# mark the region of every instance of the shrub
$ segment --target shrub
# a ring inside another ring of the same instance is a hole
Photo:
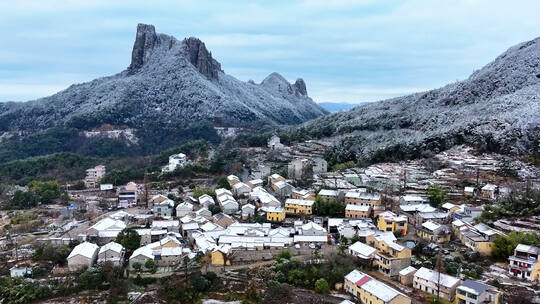
[[[329,292],[329,288],[328,284],[326,280],[321,278],[315,282],[315,291],[318,293],[327,293]]]

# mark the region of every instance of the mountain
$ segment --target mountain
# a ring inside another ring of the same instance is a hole
[[[368,104],[348,111],[331,114],[308,122],[293,129],[293,133],[307,134],[313,138],[322,137],[332,137],[340,139],[339,143],[331,154],[338,161],[354,159],[363,159],[375,161],[416,157],[444,150],[458,144],[468,144],[483,150],[507,153],[538,155],[540,130],[540,37],[531,41],[522,43],[511,48],[481,69],[475,72],[466,80],[450,84],[438,89]]]
[[[157,33],[153,25],[138,24],[129,67],[118,74],[96,79],[86,83],[72,85],[66,89],[51,96],[23,103],[4,103],[0,105],[0,131],[33,132],[53,127],[69,127],[81,130],[88,130],[104,125],[122,126],[146,131],[151,129],[158,133],[165,128],[170,132],[183,132],[194,123],[208,122],[213,126],[253,127],[263,124],[297,124],[327,114],[326,110],[317,105],[308,95],[305,82],[299,78],[292,84],[277,73],[272,73],[259,84],[252,81],[244,82],[226,74],[202,41],[192,37],[180,41],[169,35]]]
[[[353,104],[349,103],[331,102],[321,102],[317,104],[329,112],[332,113],[349,110],[355,107],[363,105],[367,103],[368,102],[364,102]]]

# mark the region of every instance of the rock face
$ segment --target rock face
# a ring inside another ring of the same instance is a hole
[[[296,131],[311,133],[315,137],[341,135],[348,137],[336,150],[337,154],[348,155],[352,153],[361,158],[373,156],[377,151],[385,150],[391,154],[407,156],[418,156],[426,151],[437,152],[447,149],[457,144],[466,144],[489,150],[518,154],[538,153],[540,134],[540,37],[511,48],[481,69],[473,73],[468,79],[437,89],[425,92],[364,105],[347,111],[333,114],[308,122]]]
[[[178,40],[171,36],[157,33],[153,25],[139,24],[133,48],[131,63],[127,69],[115,75],[101,78],[85,83],[73,85],[66,89],[51,96],[24,103],[0,105],[0,131],[39,130],[55,126],[66,126],[86,130],[104,124],[121,125],[139,129],[151,126],[172,128],[189,125],[195,122],[207,121],[216,126],[248,127],[252,126],[301,123],[328,113],[309,98],[303,81],[299,80],[294,84],[289,83],[277,73],[273,73],[260,84],[240,81],[224,73],[219,62],[214,59],[203,42],[196,38]]]

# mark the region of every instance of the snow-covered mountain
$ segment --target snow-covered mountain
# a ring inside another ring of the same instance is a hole
[[[85,83],[73,85],[66,89],[51,96],[24,103],[4,103],[0,105],[0,131],[40,130],[54,126],[73,127],[86,130],[105,124],[128,126],[135,128],[146,128],[150,126],[185,127],[194,122],[208,121],[215,126],[251,126],[263,124],[297,124],[323,115],[328,113],[308,97],[305,83],[301,78],[292,84],[276,73],[271,74],[259,84],[252,82],[243,82],[224,73],[219,62],[215,60],[200,40],[192,37],[180,41],[171,36],[157,33],[153,25],[138,24],[136,38],[133,48],[131,64],[127,69],[115,75],[101,78]]]
[[[481,149],[518,154],[539,153],[540,123],[540,38],[513,46],[493,61],[474,73],[466,80],[450,84],[434,90],[368,104],[343,112],[331,114],[306,123],[292,130],[301,134],[309,134],[313,137],[342,136],[344,138],[334,151],[338,161],[349,158],[372,159],[417,157],[426,153],[442,151],[458,144],[469,144]]]

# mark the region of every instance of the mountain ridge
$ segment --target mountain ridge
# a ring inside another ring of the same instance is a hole
[[[18,104],[7,103],[0,106],[0,131],[40,130],[56,126],[65,126],[83,129],[91,129],[102,124],[123,125],[140,128],[149,124],[180,125],[185,126],[192,122],[208,121],[215,126],[252,126],[262,124],[278,125],[283,124],[295,124],[327,114],[325,110],[318,106],[308,96],[304,81],[299,79],[292,85],[281,76],[287,84],[275,92],[268,85],[240,81],[224,72],[219,63],[201,40],[191,37],[181,40],[165,34],[156,33],[154,25],[138,24],[129,67],[116,74],[95,79],[88,82],[72,85],[66,89],[50,96]]]
[[[457,144],[467,144],[486,150],[515,154],[538,154],[540,129],[540,37],[512,47],[463,81],[452,83],[437,89],[367,104],[344,112],[335,113],[307,122],[291,129],[293,134],[306,134],[310,138],[333,137],[342,137],[339,145],[329,152],[329,157],[335,158],[337,162],[355,159],[369,159],[375,161],[416,157],[445,150]]]

